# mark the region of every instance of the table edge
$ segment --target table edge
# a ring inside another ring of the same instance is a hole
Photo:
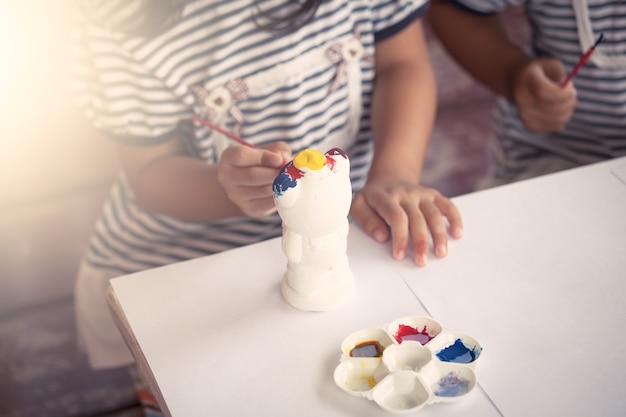
[[[123,311],[113,287],[109,285],[106,295],[108,305],[115,323],[132,355],[139,369],[139,371],[155,397],[163,413],[167,417],[172,417],[153,373],[130,325]]]

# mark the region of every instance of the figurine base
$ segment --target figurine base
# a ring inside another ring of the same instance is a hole
[[[335,309],[344,304],[351,298],[354,288],[354,278],[351,271],[331,286],[312,294],[305,294],[298,292],[291,287],[287,275],[284,276],[281,287],[283,298],[292,306],[298,309],[308,311],[327,311]]]

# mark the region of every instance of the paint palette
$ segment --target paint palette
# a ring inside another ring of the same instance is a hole
[[[396,414],[414,413],[425,405],[441,402],[448,402],[460,400],[473,390],[476,384],[475,366],[483,348],[473,337],[444,327],[436,321],[428,317],[406,316],[381,327],[364,329],[354,332],[344,339],[341,346],[342,352],[339,365],[334,369],[334,382],[343,390],[351,395],[363,397],[376,402],[381,408]]]

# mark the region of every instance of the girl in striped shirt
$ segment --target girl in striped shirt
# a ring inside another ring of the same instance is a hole
[[[338,146],[349,155],[354,194],[350,217],[378,242],[390,242],[394,259],[410,256],[418,265],[425,265],[432,241],[434,256],[446,256],[448,230],[453,237],[461,236],[461,217],[452,202],[435,190],[420,186],[420,172],[435,113],[435,84],[420,19],[427,6],[426,0],[309,0],[297,1],[275,0],[86,0],[78,16],[75,37],[75,91],[78,103],[97,128],[117,143],[122,169],[99,218],[80,269],[76,287],[77,325],[93,368],[127,365],[133,361],[109,314],[105,299],[109,278],[209,254],[279,236],[282,224],[275,210],[271,184],[282,166],[297,152],[308,147],[324,152]],[[256,146],[236,145],[227,135],[205,126],[206,120]]]

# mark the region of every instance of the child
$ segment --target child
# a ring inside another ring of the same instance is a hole
[[[626,155],[626,1],[582,1],[560,0],[551,1],[527,0],[433,0],[429,18],[435,32],[454,58],[472,75],[499,95],[495,112],[494,173],[485,185],[496,185]],[[513,5],[524,5],[532,32],[532,44],[528,52],[507,39],[499,17],[500,12]],[[564,83],[568,74],[576,65],[580,57],[597,41],[602,33],[605,40],[598,45],[587,64],[583,66],[573,80]]]
[[[447,255],[447,225],[453,237],[461,236],[461,219],[453,203],[435,190],[419,186],[420,171],[435,112],[435,84],[420,22],[427,0],[308,0],[304,1],[202,0],[190,1],[92,0],[83,7],[76,51],[77,100],[96,127],[117,141],[122,169],[98,222],[77,278],[76,299],[79,330],[94,368],[120,366],[133,361],[108,313],[104,295],[110,278],[281,236],[281,220],[275,212],[271,184],[281,168],[298,150],[342,148],[351,159],[351,179],[355,192],[351,210],[352,219],[377,241],[390,241],[394,259],[403,259],[408,250],[418,266],[426,263],[430,234],[436,257]],[[245,139],[256,147],[238,145],[226,135],[205,125],[205,120]]]

